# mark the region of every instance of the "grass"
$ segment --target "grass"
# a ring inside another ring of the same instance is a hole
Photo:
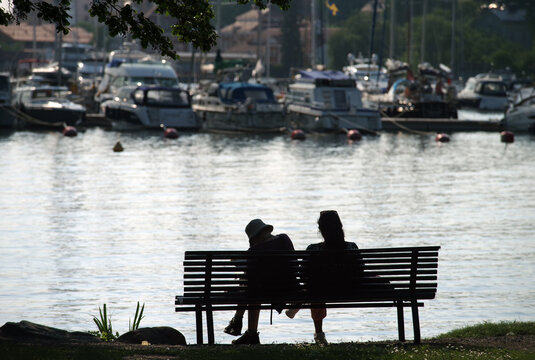
[[[56,360],[71,359],[81,360],[90,359],[95,360],[133,359],[154,360],[169,359],[192,360],[231,360],[300,360],[403,360],[410,359],[419,360],[442,359],[510,360],[535,360],[535,348],[533,344],[527,349],[521,350],[482,343],[475,345],[465,345],[462,340],[485,337],[523,335],[535,335],[535,322],[503,322],[501,323],[485,323],[449,332],[432,339],[425,340],[420,346],[409,343],[386,342],[346,343],[332,344],[326,347],[308,344],[284,344],[249,346],[218,345],[210,346],[148,346],[107,343],[95,345],[31,345],[0,341],[0,353],[4,359],[52,359]],[[455,338],[455,342],[446,341]]]
[[[449,332],[436,337],[439,339],[442,338],[449,338],[456,337],[465,338],[469,337],[476,338],[492,336],[521,335],[535,335],[535,322],[518,322],[506,322],[494,323],[484,322],[484,323],[455,330]]]

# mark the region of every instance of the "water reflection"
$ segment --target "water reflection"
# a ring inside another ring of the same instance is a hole
[[[98,306],[107,302],[116,331],[125,332],[138,300],[146,303],[145,326],[169,325],[184,331],[189,342],[194,342],[193,314],[174,314],[174,296],[181,292],[182,260],[184,250],[245,249],[248,243],[243,228],[252,217],[260,217],[275,225],[275,232],[287,232],[301,250],[309,243],[320,241],[316,221],[321,209],[337,209],[344,223],[347,238],[363,247],[430,245],[441,245],[438,298],[428,302],[420,314],[423,336],[429,336],[469,323],[486,320],[535,320],[535,246],[532,242],[535,213],[534,174],[531,158],[535,144],[533,136],[517,136],[513,145],[500,144],[498,133],[454,133],[449,144],[436,143],[433,136],[398,134],[365,137],[361,142],[348,143],[344,135],[310,136],[300,143],[283,136],[265,135],[236,136],[192,133],[181,134],[178,140],[164,140],[159,132],[115,133],[91,128],[75,138],[67,138],[56,132],[19,132],[0,135],[0,165],[3,185],[0,191],[0,249],[3,274],[0,295],[0,322],[27,320],[73,330],[93,330],[92,315],[98,315]],[[397,333],[395,312],[390,309],[339,310],[331,310],[325,324],[330,340],[396,339]],[[270,327],[268,313],[261,315],[262,342],[280,341],[280,333],[285,334],[284,341],[312,341],[310,313],[303,311],[293,320],[278,316]],[[217,340],[228,344],[231,339],[220,332],[231,314],[219,313],[215,315]],[[115,154],[111,148],[119,139],[126,151]]]

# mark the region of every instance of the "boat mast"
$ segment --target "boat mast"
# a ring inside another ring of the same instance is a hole
[[[427,10],[427,0],[423,0],[423,5],[422,24],[421,47],[420,62],[423,63],[425,59],[425,43],[426,25],[426,21],[425,21]]]
[[[368,72],[367,74],[369,78],[371,63],[372,63],[373,51],[374,40],[375,30],[376,17],[378,0],[375,0],[374,3],[373,11],[372,24],[370,38],[370,47],[368,65]]]
[[[408,14],[408,22],[407,26],[408,30],[407,43],[408,63],[410,67],[412,64],[412,12],[413,4],[412,0],[408,0],[409,4],[407,8]]]
[[[310,23],[311,27],[311,67],[314,68],[316,64],[316,10],[316,6],[315,4],[316,0],[312,0],[311,3],[311,19]]]
[[[394,39],[395,35],[395,0],[391,0],[390,24],[390,35],[389,54],[389,58],[393,59],[394,57],[394,47],[395,43]]]
[[[455,5],[456,1],[452,0],[452,14],[451,41],[451,60],[450,65],[452,77],[453,76],[455,69],[454,71],[455,61],[455,10],[456,6]]]

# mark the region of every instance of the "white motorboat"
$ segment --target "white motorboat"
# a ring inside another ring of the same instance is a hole
[[[363,93],[378,94],[385,93],[388,88],[388,75],[385,68],[373,63],[367,63],[363,60],[349,65],[342,68],[343,72],[351,78],[355,80],[357,88]]]
[[[116,96],[119,89],[125,86],[157,85],[167,87],[179,87],[179,80],[177,74],[171,65],[162,62],[156,63],[152,62],[146,63],[137,62],[133,63],[126,63],[116,59],[115,61],[106,65],[103,78],[94,97],[95,101],[99,104]]]
[[[74,125],[80,123],[84,120],[86,113],[85,107],[70,100],[72,93],[64,86],[36,85],[38,86],[24,86],[16,88],[13,97],[13,107],[17,109],[19,113],[23,113],[18,116],[25,122],[27,126],[48,127],[58,127],[66,125]]]
[[[120,89],[114,98],[106,101],[101,104],[101,110],[111,122],[114,129],[121,130],[133,130],[145,128],[151,128],[170,127],[185,130],[196,130],[200,128],[200,124],[197,119],[191,107],[191,98],[187,91],[173,87],[147,86],[127,86]]]
[[[307,71],[300,71],[296,74],[294,83],[289,85],[289,90],[285,98],[288,120],[291,127],[307,131],[327,132],[354,129],[365,132],[374,133],[382,129],[380,113],[376,110],[368,109],[363,106],[361,92],[355,85],[355,80],[339,71],[329,71],[309,70]]]
[[[508,105],[507,90],[506,84],[501,79],[499,76],[494,76],[491,74],[479,74],[476,76],[468,79],[464,87],[457,95],[457,100],[459,108],[464,109],[472,109],[482,111],[505,111]]]
[[[193,109],[198,117],[202,122],[205,129],[209,131],[268,132],[283,132],[286,128],[286,122],[283,105],[276,100],[272,89],[264,84],[240,82],[209,83],[208,89],[201,90],[193,96]]]
[[[531,87],[529,88],[524,88],[519,91],[514,101],[506,112],[503,121],[502,125],[505,130],[523,132],[535,133],[535,88]]]

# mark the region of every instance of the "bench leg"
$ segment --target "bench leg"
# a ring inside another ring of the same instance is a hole
[[[403,300],[398,300],[397,303],[397,307],[398,325],[398,331],[399,341],[404,342],[405,340],[404,318]]]
[[[199,303],[198,305],[197,303],[195,313],[196,311],[196,326],[197,344],[199,345],[203,344],[203,334],[202,325],[203,327],[202,320],[202,307]]]
[[[414,343],[420,344],[419,343],[421,342],[421,338],[419,320],[418,306],[416,301],[412,301],[411,307],[412,307],[413,328],[414,330]]]
[[[213,345],[214,343],[214,332],[213,315],[212,306],[207,304],[206,311],[207,330],[208,344]]]

